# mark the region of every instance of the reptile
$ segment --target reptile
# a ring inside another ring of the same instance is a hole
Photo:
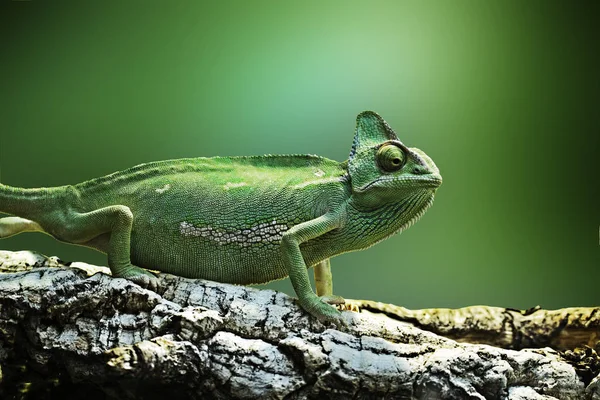
[[[406,147],[387,123],[376,112],[364,111],[357,116],[354,138],[348,160],[340,162],[313,155],[272,155],[235,157],[189,158],[148,163],[79,184],[45,188],[18,188],[0,184],[0,212],[11,215],[0,219],[0,239],[24,232],[44,232],[63,242],[90,247],[107,254],[108,265],[114,277],[127,278],[145,287],[156,289],[159,281],[147,268],[190,278],[199,278],[234,284],[258,284],[289,277],[302,308],[322,321],[343,323],[342,313],[334,306],[345,300],[333,294],[330,258],[342,253],[364,249],[405,229],[418,220],[431,205],[442,178],[433,160],[419,149]],[[316,294],[311,288],[307,267],[314,267]]]

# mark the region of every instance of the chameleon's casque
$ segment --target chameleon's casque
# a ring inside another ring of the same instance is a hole
[[[433,202],[434,193],[442,181],[439,171],[431,159],[419,149],[406,147],[382,118],[374,112],[367,111],[358,115],[354,140],[348,160],[341,163],[317,156],[307,155],[195,158],[148,163],[79,184],[52,188],[24,189],[0,185],[0,212],[14,215],[0,219],[0,238],[27,231],[43,231],[65,242],[91,247],[107,253],[109,266],[114,276],[127,278],[147,286],[156,286],[156,277],[142,267],[192,278],[202,278],[238,284],[262,283],[289,276],[302,306],[320,319],[339,321],[340,313],[322,300],[333,303],[341,300],[333,296],[329,259],[337,254],[366,248],[409,226],[418,219]],[[312,291],[306,267],[314,266],[319,297]]]

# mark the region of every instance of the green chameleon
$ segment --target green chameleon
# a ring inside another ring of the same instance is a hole
[[[348,161],[341,163],[313,155],[274,155],[239,157],[192,158],[148,163],[75,185],[47,188],[24,189],[0,185],[0,212],[14,215],[0,219],[0,239],[28,231],[44,232],[64,242],[90,247],[105,253],[113,276],[126,278],[155,290],[158,279],[142,267],[183,276],[239,284],[263,283],[289,276],[302,308],[321,320],[342,323],[341,313],[331,305],[343,303],[343,299],[333,295],[329,258],[342,253],[366,248],[408,227],[418,219],[433,202],[434,193],[443,181],[434,162],[419,149],[406,147],[382,118],[374,112],[366,111],[358,115],[355,135]],[[307,270],[311,266],[315,268],[316,294],[312,291]]]

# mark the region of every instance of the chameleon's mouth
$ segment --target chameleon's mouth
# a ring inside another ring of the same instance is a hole
[[[421,177],[414,179],[416,178],[411,178],[411,180],[413,180],[419,184],[424,186],[425,187],[437,188],[438,187],[442,184],[442,180],[441,176],[432,176],[428,177],[422,178]]]
[[[372,187],[393,187],[399,184],[403,184],[408,187],[414,187],[436,189],[442,184],[442,178],[438,175],[430,175],[426,176],[407,176],[401,177],[383,176],[367,184],[357,191],[361,192],[365,191]]]

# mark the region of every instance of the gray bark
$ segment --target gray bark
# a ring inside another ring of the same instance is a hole
[[[156,293],[128,281],[110,277],[105,269],[76,262],[67,267],[57,259],[26,252],[0,252],[0,343],[0,364],[3,373],[0,393],[1,397],[54,396],[72,398],[109,396],[114,398],[285,399],[359,398],[414,399],[600,399],[595,349],[586,348],[565,353],[549,348],[513,350],[489,345],[460,342],[417,327],[410,323],[382,314],[344,311],[348,326],[341,329],[318,322],[298,307],[295,300],[282,293],[160,274],[160,287]]]

